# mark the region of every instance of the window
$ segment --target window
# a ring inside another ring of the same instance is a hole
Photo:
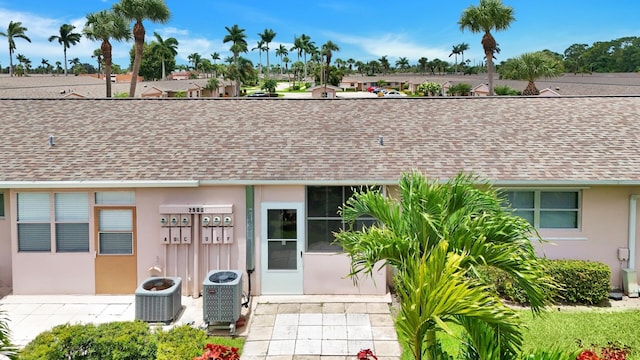
[[[335,237],[333,233],[345,228],[346,224],[338,213],[339,208],[354,194],[354,187],[334,186],[309,186],[307,189],[307,250],[314,252],[334,252],[343,250],[338,244],[334,244]],[[373,218],[363,218],[356,221],[354,228],[361,229],[363,225],[369,226],[376,222]]]
[[[54,196],[53,212],[56,252],[89,252],[89,227],[88,223],[89,213],[88,193],[55,193]],[[51,193],[19,193],[17,197],[18,207],[18,252],[50,252],[52,248],[52,228],[51,224],[52,214]]]
[[[89,202],[87,193],[55,193],[56,249],[57,252],[89,252]]]
[[[5,217],[5,212],[4,197],[4,193],[2,192],[0,192],[0,218]]]
[[[99,219],[98,234],[98,251],[100,255],[133,255],[133,209],[100,209],[98,215]]]
[[[537,228],[562,229],[579,229],[580,192],[568,190],[564,191],[537,191],[505,191],[507,201],[514,210],[514,214],[525,219]]]
[[[98,205],[131,205],[135,204],[135,193],[131,191],[110,191],[108,192],[96,192],[95,197],[95,203]]]

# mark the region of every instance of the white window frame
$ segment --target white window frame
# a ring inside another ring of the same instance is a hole
[[[533,224],[536,229],[553,230],[579,230],[583,227],[581,226],[582,210],[582,189],[554,189],[556,188],[548,189],[506,188],[502,190],[504,193],[515,192],[529,192],[534,194],[534,208],[521,208],[511,207],[512,210],[533,211],[534,220]],[[571,209],[545,209],[541,208],[541,193],[550,193],[564,192],[577,193],[577,208]],[[576,212],[576,227],[541,227],[540,224],[541,213],[547,211],[557,211]]]

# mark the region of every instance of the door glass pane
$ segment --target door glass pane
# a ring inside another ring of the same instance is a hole
[[[99,233],[99,253],[102,255],[106,254],[113,255],[129,255],[133,254],[133,241],[131,233]]]
[[[99,215],[99,231],[133,231],[133,218],[131,209],[124,209],[122,210],[100,210]]]
[[[297,214],[295,209],[268,209],[267,220],[268,224],[267,235],[268,239],[297,239]]]
[[[297,270],[297,241],[268,241],[268,270]]]

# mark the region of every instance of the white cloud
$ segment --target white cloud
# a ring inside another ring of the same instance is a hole
[[[399,57],[405,57],[411,61],[416,61],[422,57],[433,59],[437,58],[444,59],[448,57],[450,51],[440,48],[430,47],[410,41],[404,34],[398,34],[382,33],[377,36],[373,37],[352,36],[343,34],[334,33],[329,35],[337,40],[336,42],[352,45],[360,48],[367,54],[377,57],[386,56],[390,59],[396,59]],[[359,58],[363,58],[367,56],[359,56]]]

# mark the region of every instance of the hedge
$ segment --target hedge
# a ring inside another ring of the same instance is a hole
[[[611,271],[607,265],[601,262],[578,260],[555,260],[541,259],[540,264],[545,267],[545,271],[554,281],[559,288],[549,290],[546,295],[550,302],[557,304],[588,305],[602,304],[608,297],[611,287],[610,281]],[[525,293],[506,272],[493,268],[481,268],[480,275],[483,280],[493,286],[500,297],[515,303],[526,305],[528,301]]]

